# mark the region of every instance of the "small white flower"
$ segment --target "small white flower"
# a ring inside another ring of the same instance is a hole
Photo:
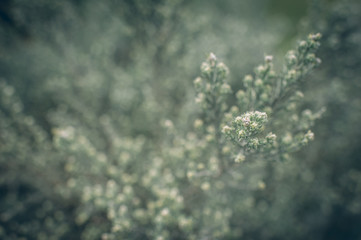
[[[265,56],[265,62],[269,63],[270,62],[273,60],[273,56],[269,55],[267,56]]]
[[[204,182],[203,184],[202,182],[201,189],[205,191],[206,191],[210,189],[210,184],[208,182]]]
[[[216,57],[214,53],[211,52],[209,55],[208,60],[211,61],[216,61]]]
[[[161,214],[164,218],[165,217],[169,215],[169,209],[168,208],[164,208],[163,210],[162,208]]]
[[[244,161],[245,160],[245,156],[241,153],[240,153],[236,156],[235,161],[237,163],[239,163]]]
[[[232,128],[227,125],[223,127],[222,132],[225,134],[229,134],[232,130]]]

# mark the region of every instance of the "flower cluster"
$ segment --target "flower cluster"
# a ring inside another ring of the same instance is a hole
[[[201,68],[201,77],[197,77],[194,81],[194,85],[197,92],[196,102],[200,104],[205,113],[207,114],[211,121],[214,120],[220,116],[224,110],[226,97],[232,92],[229,84],[225,80],[228,74],[228,69],[226,65],[222,62],[218,61],[217,57],[212,53],[210,53],[206,61],[202,63]]]
[[[241,116],[237,116],[233,121],[231,126],[225,125],[221,131],[230,139],[237,143],[247,151],[252,150],[264,150],[263,148],[272,146],[275,142],[276,138],[276,134],[269,133],[264,137],[257,137],[260,133],[264,131],[267,120],[267,114],[263,112],[256,111],[252,112],[247,112]]]
[[[231,231],[226,222],[231,221],[232,216],[235,212],[227,207],[233,204],[221,197],[245,185],[250,186],[258,191],[265,191],[267,187],[260,170],[255,171],[257,164],[266,164],[268,160],[286,159],[290,152],[294,152],[313,139],[313,134],[309,129],[317,118],[321,116],[322,111],[314,114],[309,110],[304,110],[302,114],[298,114],[303,94],[299,91],[295,91],[285,98],[285,108],[278,109],[278,99],[285,91],[281,84],[285,76],[284,72],[277,74],[273,69],[273,57],[265,56],[265,64],[256,68],[254,76],[248,75],[243,79],[244,88],[236,92],[237,104],[229,106],[227,101],[233,92],[231,86],[226,83],[228,69],[212,52],[201,66],[201,76],[194,80],[194,85],[197,92],[196,101],[201,104],[202,113],[193,121],[193,129],[185,133],[180,132],[175,124],[169,120],[164,120],[164,126],[167,130],[169,139],[165,141],[162,154],[164,161],[164,166],[178,180],[173,182],[172,187],[177,186],[183,197],[179,210],[183,209],[190,213],[181,217],[193,220],[192,226],[184,229],[191,236],[198,237],[206,235],[215,238],[231,235]],[[167,218],[170,225],[177,223],[167,217],[172,208],[169,200],[165,200],[170,204],[166,209],[164,205],[159,208],[160,214],[157,221],[163,224],[162,219]],[[252,200],[236,196],[245,203],[241,206],[251,204]],[[305,72],[310,70],[306,63],[300,70]],[[312,43],[315,38],[309,38],[311,50]],[[242,166],[243,170],[239,167],[241,162],[245,162]],[[303,59],[296,57],[296,61]],[[215,209],[209,206],[217,206]]]
[[[314,113],[307,109],[300,115],[298,114],[300,104],[302,103],[303,93],[297,90],[297,84],[304,80],[306,75],[316,66],[320,63],[314,52],[319,48],[321,34],[309,34],[307,40],[299,42],[297,49],[289,51],[286,55],[283,70],[279,74],[273,69],[273,56],[265,56],[264,64],[258,66],[255,70],[254,75],[246,75],[243,79],[243,84],[244,88],[236,91],[237,105],[231,107],[229,111],[225,113],[225,122],[222,131],[235,145],[239,146],[242,155],[248,152],[254,153],[256,150],[268,154],[263,158],[277,158],[282,159],[290,153],[297,150],[313,139],[309,129],[325,110],[322,109]],[[266,129],[270,129],[269,133],[265,134],[260,134]],[[239,112],[246,112],[239,117]],[[281,139],[289,139],[285,142]]]

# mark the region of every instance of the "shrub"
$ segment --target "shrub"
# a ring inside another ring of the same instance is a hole
[[[262,15],[266,5],[263,1],[226,2],[222,4],[205,1],[155,1],[145,4],[140,1],[109,2],[89,1],[65,1],[54,5],[41,0],[31,3],[7,1],[9,10],[0,9],[11,21],[0,25],[1,43],[0,67],[2,78],[0,84],[0,237],[6,239],[303,239],[322,239],[335,224],[338,209],[354,218],[359,212],[359,172],[350,136],[358,136],[352,125],[358,118],[354,111],[359,101],[342,102],[353,97],[358,90],[351,84],[343,86],[341,79],[356,79],[359,74],[349,63],[356,63],[358,58],[351,49],[358,49],[358,3],[347,9],[344,2],[337,4],[324,23],[313,14],[309,19],[322,24],[313,26],[325,36],[320,51],[324,63],[321,70],[313,71],[322,61],[315,55],[320,47],[321,34],[311,34],[293,50],[287,52],[281,66],[275,46],[285,40],[286,24],[280,30],[279,20],[275,19],[268,25]],[[251,70],[262,54],[270,49],[275,52],[275,57],[265,54],[263,63]],[[210,53],[198,69],[203,53],[213,50],[219,54]],[[315,143],[305,147],[314,137],[311,127],[316,133]],[[341,53],[346,62],[333,60]],[[336,156],[350,156],[349,160],[340,161]],[[341,25],[335,33],[331,22]],[[244,10],[241,18],[237,9],[253,9],[248,12]],[[343,148],[350,150],[348,155],[341,153]],[[322,124],[314,125],[319,118]],[[329,78],[334,84],[328,86]],[[339,115],[340,108],[346,111]],[[333,159],[330,165],[326,159]]]

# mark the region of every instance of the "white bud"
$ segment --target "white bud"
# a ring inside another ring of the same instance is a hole
[[[227,125],[222,128],[222,132],[225,134],[229,134],[232,130],[232,128]]]
[[[209,55],[208,60],[211,61],[216,61],[216,57],[214,53],[211,52]]]
[[[269,55],[267,56],[265,56],[265,62],[270,63],[268,62],[272,62],[273,58],[273,56]]]
[[[244,161],[245,160],[245,156],[241,153],[240,153],[236,156],[235,161],[235,162],[239,163]]]
[[[206,191],[210,189],[210,184],[208,182],[204,182],[203,184],[202,182],[201,189],[205,191]]]

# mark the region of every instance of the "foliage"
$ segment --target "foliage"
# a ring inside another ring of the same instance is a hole
[[[35,1],[9,0],[0,5],[1,26],[0,68],[0,238],[9,239],[308,239],[324,239],[332,228],[343,227],[335,219],[340,208],[343,216],[356,218],[360,212],[360,173],[356,140],[360,133],[353,127],[360,117],[356,110],[360,105],[357,86],[359,57],[356,53],[359,48],[359,4],[355,1],[342,1],[324,9],[321,1],[310,2],[310,13],[303,26],[306,32],[318,30],[321,34],[311,34],[293,50],[287,52],[281,65],[279,53],[290,40],[286,36],[297,29],[282,18],[267,18],[265,12],[274,1],[225,1],[221,4],[211,1],[120,1],[64,1],[54,4],[41,0]],[[359,235],[356,230],[344,234],[341,230],[335,235],[355,240]],[[206,53],[212,51],[218,54],[210,53],[199,69],[199,64]],[[260,59],[265,60],[249,74]],[[314,70],[321,62],[316,53],[322,60],[321,70]],[[266,55],[262,52],[273,52],[275,56]],[[315,24],[307,27],[307,20]]]

